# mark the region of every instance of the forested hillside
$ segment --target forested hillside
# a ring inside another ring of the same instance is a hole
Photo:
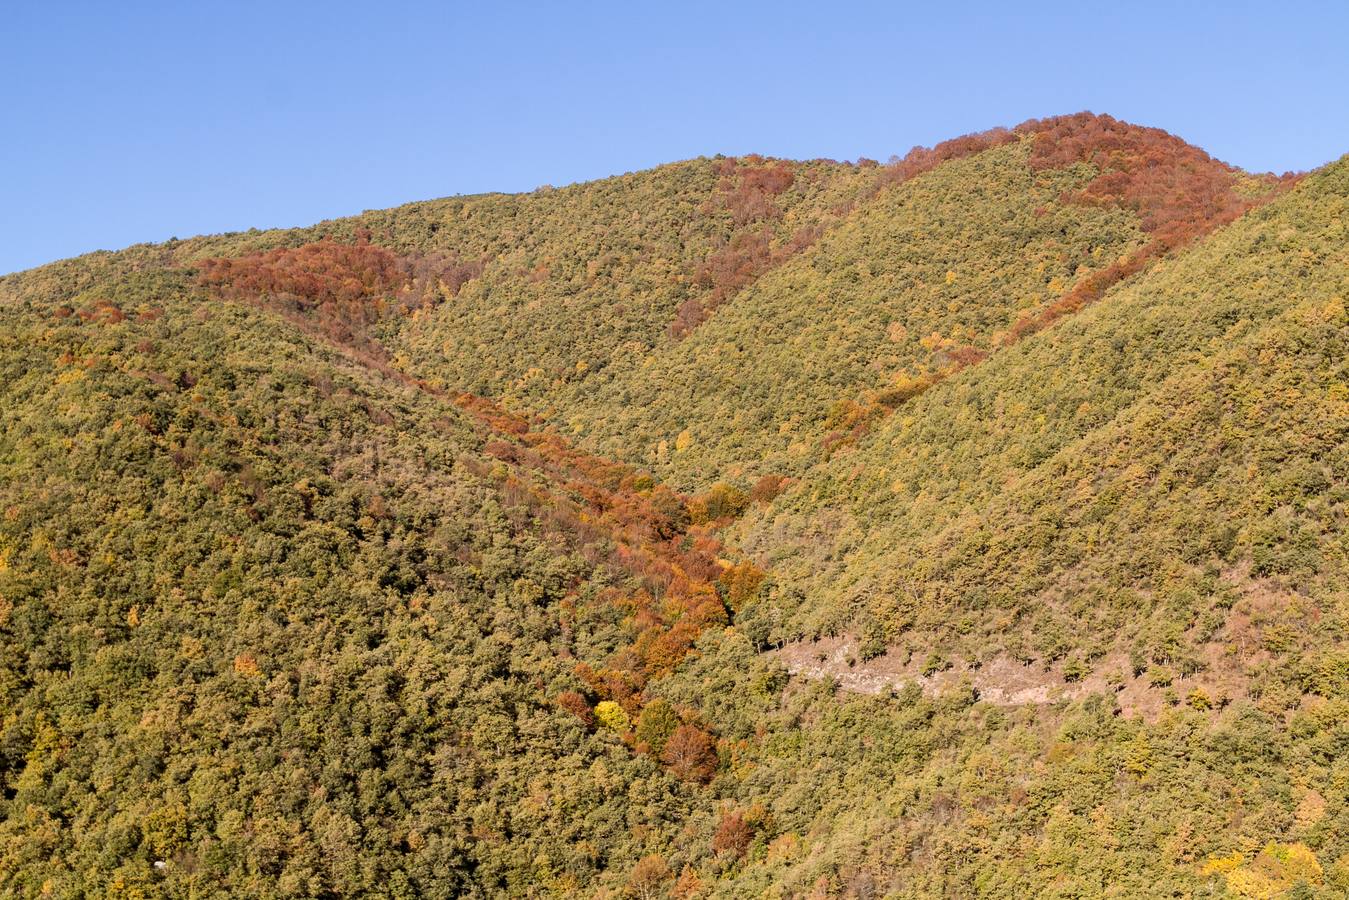
[[[1285,635],[1286,667],[1298,669],[1297,650],[1335,640],[1344,551],[1338,526],[1343,429],[1340,404],[1346,251],[1343,226],[1349,170],[1339,164],[1313,176],[1301,188],[1239,222],[1187,256],[1164,264],[1077,318],[930,391],[752,522],[745,544],[772,556],[774,571],[811,596],[807,615],[817,622],[861,621],[889,646],[908,632],[917,648],[956,647],[985,658],[1003,650],[1028,660],[1065,661],[1082,674],[1111,649],[1128,649],[1138,670],[1156,663],[1190,675],[1204,669],[1204,654],[1238,638],[1260,646],[1262,628]],[[1233,603],[1249,619],[1250,634],[1233,634]]]
[[[627,581],[589,537],[564,524],[570,509],[560,500],[545,513],[532,507],[526,472],[509,475],[473,422],[458,411],[316,345],[273,315],[196,298],[180,279],[157,275],[101,288],[99,301],[76,309],[3,307],[4,473],[0,533],[6,806],[0,848],[7,889],[22,895],[281,894],[455,894],[557,872],[580,881],[633,851],[630,814],[610,787],[650,795],[652,824],[665,828],[688,808],[675,777],[556,702],[581,683],[573,668],[621,640],[607,617],[578,616],[564,633],[558,607],[595,602]],[[540,790],[563,792],[586,813],[575,819],[541,799]]]
[[[685,489],[703,489],[720,478],[794,474],[888,410],[934,383],[1095,298],[1103,289],[1268,197],[1280,183],[1236,172],[1164,132],[1086,115],[1039,121],[958,139],[872,171],[856,206],[812,243],[745,284],[735,300],[697,329],[634,345],[596,370],[584,359],[515,382],[482,386],[505,401],[549,414],[558,427],[597,451],[647,465]],[[466,323],[484,295],[465,295],[458,304],[440,308],[414,324],[403,339],[413,360],[439,374],[438,345],[461,347]],[[539,314],[563,317],[571,304],[557,299]],[[514,322],[516,313],[497,306],[495,322]]]
[[[0,278],[0,893],[36,897],[366,896],[1339,897],[1349,893],[1349,565],[1343,525],[1349,490],[1349,161],[1297,178],[1247,175],[1158,130],[1082,113],[967,136],[881,164],[714,157],[564,188],[431,201],[298,229],[203,237],[83,257]]]

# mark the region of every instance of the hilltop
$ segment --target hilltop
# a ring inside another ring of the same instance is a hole
[[[1349,562],[1346,558],[1349,162],[1283,178],[1243,172],[1160,130],[1083,112],[959,138],[887,162],[707,157],[568,188],[436,200],[296,229],[202,237],[72,259],[0,279],[0,891],[27,896],[342,896],[1341,896],[1349,887]]]

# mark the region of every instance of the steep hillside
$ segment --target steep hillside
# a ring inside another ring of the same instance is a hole
[[[405,345],[408,367],[445,385],[499,397],[534,396],[542,407],[576,401],[598,375],[664,340],[678,341],[738,290],[808,246],[853,203],[875,171],[842,164],[723,158],[694,161],[562,190],[543,189],[530,195],[451,201],[363,217],[362,223],[379,237],[389,232],[394,249],[447,248],[460,258],[480,261],[480,272],[455,298],[412,325]]]
[[[602,369],[582,364],[568,387],[544,376],[483,386],[509,405],[535,409],[592,450],[645,465],[684,489],[704,489],[719,478],[739,479],[746,487],[759,476],[795,474],[927,386],[1098,298],[1103,290],[1268,198],[1280,185],[1276,179],[1248,177],[1164,132],[1086,114],[1025,123],[947,142],[879,169],[847,217],[721,302],[721,308],[701,325],[607,358]],[[414,324],[400,339],[411,365],[462,383],[464,375],[438,359],[439,346],[458,346],[479,302],[476,296],[439,308]],[[523,327],[499,336],[533,342],[549,332]],[[559,316],[566,303],[540,295],[541,315]],[[599,316],[625,315],[626,304]]]
[[[1349,253],[1344,223],[1349,207],[1349,165],[1338,163],[1179,258],[1110,293],[1102,303],[936,386],[742,525],[743,544],[757,551],[781,583],[808,598],[797,621],[812,633],[849,623],[869,634],[871,648],[902,643],[914,653],[944,652],[986,661],[1001,652],[1043,663],[1066,663],[1080,678],[1111,650],[1129,651],[1136,671],[1157,664],[1191,676],[1216,663],[1225,647],[1243,646],[1234,659],[1254,678],[1259,646],[1276,647],[1290,676],[1341,635],[1346,572],[1341,530],[1345,310]]]
[[[1349,159],[1297,180],[1242,174],[1166,133],[1083,113],[960,138],[886,164],[707,158],[558,190],[437,200],[298,229],[203,237],[83,257],[0,279],[0,895],[61,897],[364,896],[1338,897],[1349,891],[1349,560],[1344,535],[1349,426]]]
[[[642,623],[665,668],[678,661],[705,618],[726,621],[713,585],[715,541],[694,540],[680,499],[623,470],[586,460],[481,407],[456,402],[387,374],[362,352],[316,338],[334,320],[217,299],[178,271],[91,280],[88,291],[57,303],[11,297],[0,306],[0,694],[2,698],[0,880],[6,892],[67,896],[396,894],[445,896],[550,885],[562,893],[640,858],[630,827],[669,837],[715,762],[712,736],[693,711],[657,707],[666,744],[681,740],[680,753],[633,752],[612,728],[596,727],[595,697],[581,674],[633,649],[631,597],[659,590],[665,602]],[[647,652],[609,715],[638,718]],[[654,799],[642,812],[623,809],[630,793]]]
[[[1020,141],[946,164],[911,181],[887,188],[798,258],[766,275],[684,342],[666,343],[595,389],[592,400],[570,414],[583,439],[625,458],[639,459],[686,486],[706,485],[719,478],[794,473],[817,454],[827,431],[847,432],[857,423],[864,392],[874,394],[903,379],[915,381],[956,361],[972,361],[987,353],[1022,314],[1036,312],[1063,292],[1075,277],[1138,249],[1144,239],[1135,216],[1125,210],[1060,204],[1060,196],[1089,182],[1094,170],[1082,165],[1038,175],[1028,167],[1029,142]]]

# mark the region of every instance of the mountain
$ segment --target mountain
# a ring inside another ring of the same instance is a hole
[[[1349,562],[1344,536],[1349,431],[1349,159],[1303,176],[1248,175],[1163,132],[1084,112],[958,138],[883,164],[716,157],[559,189],[436,200],[296,229],[204,237],[83,257],[0,278],[0,890],[15,896],[1129,896],[1337,897],[1349,890]]]

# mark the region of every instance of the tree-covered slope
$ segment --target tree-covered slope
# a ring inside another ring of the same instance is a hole
[[[1349,888],[1349,562],[1343,542],[1349,385],[1349,161],[1293,181],[1245,175],[1164,133],[1084,113],[956,139],[885,165],[708,158],[558,190],[431,201],[298,229],[203,237],[82,257],[0,279],[0,894],[17,896],[1178,897],[1342,897]],[[839,690],[847,674],[878,671],[889,680],[875,696]],[[993,688],[1008,671],[1043,688],[1030,703]]]
[[[1349,207],[1349,166],[1338,162],[1190,251],[1110,293],[1105,301],[935,386],[741,525],[744,545],[757,551],[779,581],[806,598],[800,613],[811,630],[849,622],[873,634],[873,644],[906,644],[916,652],[953,652],[986,660],[1002,651],[1049,664],[1071,657],[1080,673],[1113,649],[1132,650],[1136,666],[1167,665],[1194,674],[1205,667],[1205,647],[1251,639],[1239,656],[1253,664],[1261,641],[1287,655],[1287,677],[1342,638],[1345,561],[1340,523],[1343,486],[1344,299],[1349,261],[1344,219]]]
[[[945,366],[953,356],[986,354],[1021,315],[1044,307],[1086,270],[1113,262],[1143,243],[1137,217],[1125,210],[1067,205],[1059,198],[1091,180],[1095,170],[1085,165],[1035,174],[1028,165],[1029,142],[1019,141],[943,165],[908,182],[889,187],[800,256],[763,277],[686,340],[664,343],[606,381],[598,378],[590,400],[570,413],[584,440],[625,458],[639,459],[686,486],[705,485],[721,477],[797,472],[829,430],[847,430],[863,393],[880,391],[901,378],[916,378]]]
[[[832,162],[799,163],[752,158],[696,160],[584,185],[517,196],[450,201],[363,218],[376,237],[392,231],[395,249],[449,248],[461,258],[481,260],[481,271],[456,297],[413,324],[401,344],[409,369],[449,386],[499,397],[529,397],[544,413],[556,405],[581,402],[597,374],[640,355],[663,340],[677,341],[744,285],[808,246],[852,204],[876,171]]]
[[[630,645],[613,597],[633,584],[661,583],[672,603],[678,587],[624,568],[625,557],[657,563],[662,542],[638,517],[651,491],[608,484],[604,506],[629,496],[631,524],[620,532],[579,470],[561,482],[568,459],[531,466],[527,433],[493,430],[444,398],[393,378],[270,311],[204,294],[181,272],[163,270],[92,282],[89,291],[54,302],[9,296],[0,308],[0,802],[0,890],[19,896],[441,896],[548,888],[563,893],[636,863],[645,845],[631,829],[669,836],[688,810],[711,741],[700,724],[667,710],[671,729],[685,728],[693,750],[688,760],[633,753],[612,730],[596,727],[577,667]]]
[[[642,465],[686,490],[702,489],[725,477],[749,484],[759,476],[796,474],[908,397],[1097,298],[1103,290],[1268,198],[1280,185],[1275,178],[1246,176],[1164,132],[1086,114],[1042,120],[950,141],[882,167],[833,178],[856,197],[808,235],[814,242],[779,256],[754,279],[745,279],[683,327],[631,342],[597,366],[583,359],[559,382],[556,367],[536,367],[528,378],[480,382],[479,387],[514,407],[532,409],[594,451]],[[553,279],[542,279],[525,313],[497,305],[486,322],[477,318],[489,280],[476,281],[455,303],[438,306],[396,339],[410,370],[461,385],[473,360],[449,350],[469,343],[482,353],[485,333],[508,344],[561,346],[551,330],[573,302]],[[625,301],[591,308],[600,321],[629,314]],[[720,271],[724,249],[708,254],[699,272]],[[818,201],[800,201],[783,220],[818,209]],[[601,284],[575,290],[597,301],[607,296]],[[583,334],[589,326],[561,325],[570,334]]]

